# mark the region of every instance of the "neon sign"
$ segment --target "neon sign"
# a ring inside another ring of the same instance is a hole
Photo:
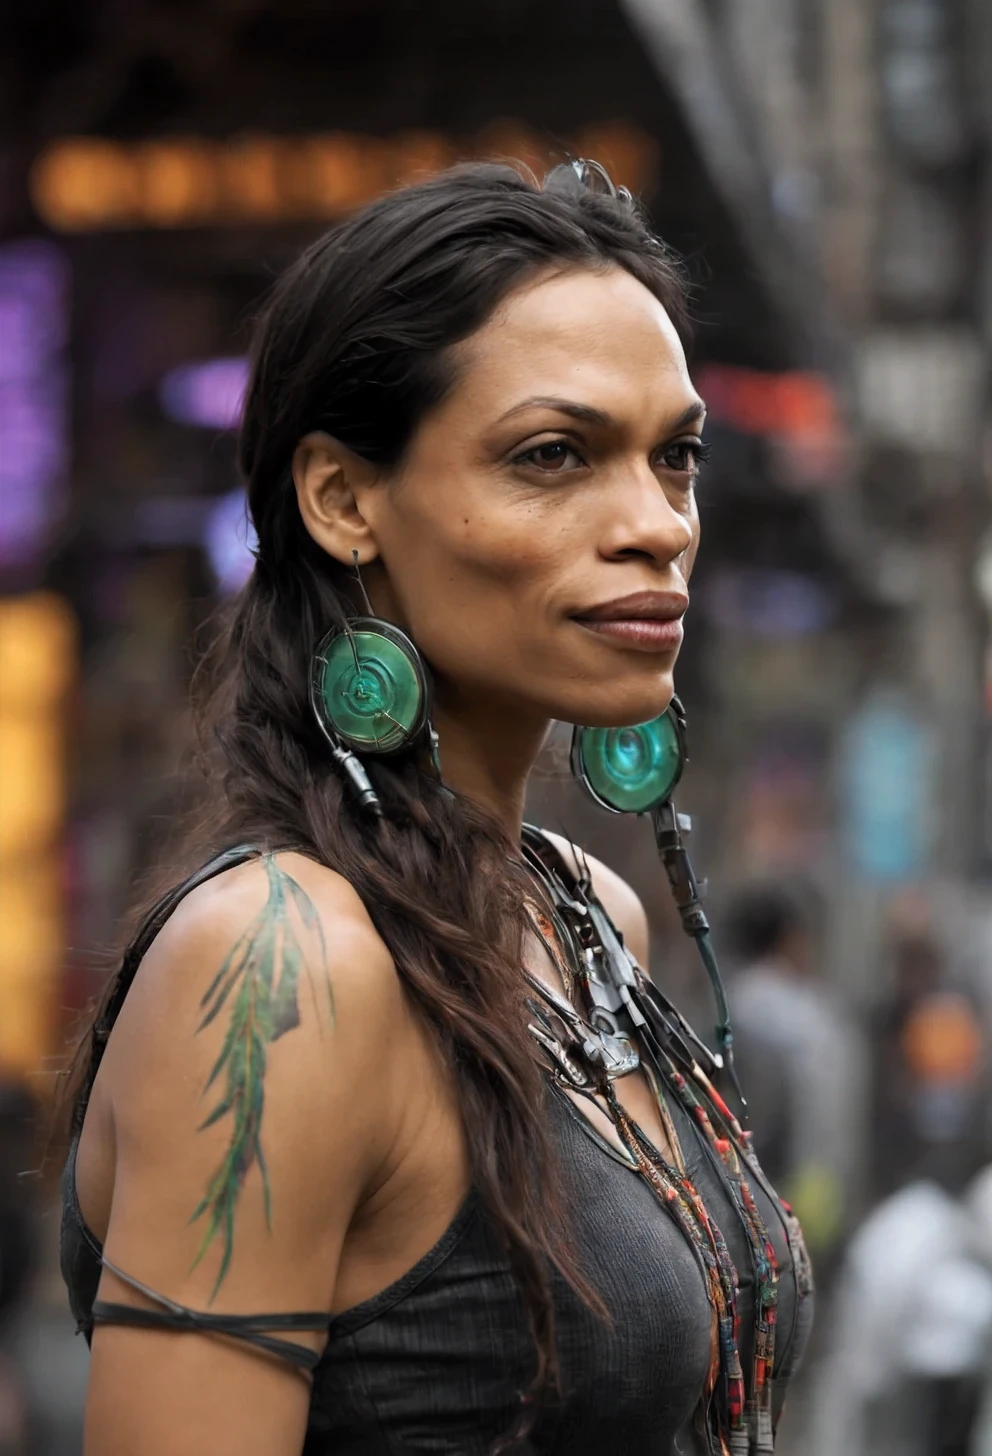
[[[40,217],[56,231],[72,232],[107,229],[175,228],[335,219],[397,186],[427,177],[456,162],[473,159],[515,158],[539,171],[563,155],[536,131],[519,122],[503,122],[464,142],[435,131],[411,131],[387,138],[340,132],[311,135],[246,135],[224,140],[182,135],[130,143],[89,136],[67,137],[54,141],[35,159],[30,176],[31,198]],[[585,128],[570,140],[569,154],[594,156],[608,167],[616,180],[637,193],[651,190],[657,167],[657,146],[651,138],[627,121],[614,121]]]
[[[33,239],[5,244],[0,250],[0,478],[0,565],[15,566],[32,560],[42,550],[51,522],[61,509],[69,452],[69,379],[65,348],[68,323],[68,265],[61,251],[48,241]]]

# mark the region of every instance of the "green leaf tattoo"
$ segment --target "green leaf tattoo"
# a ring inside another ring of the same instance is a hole
[[[206,1129],[230,1114],[232,1122],[229,1146],[190,1222],[206,1219],[206,1228],[192,1267],[199,1264],[216,1237],[222,1240],[223,1254],[211,1301],[228,1271],[232,1254],[235,1206],[246,1176],[256,1162],[261,1174],[266,1223],[271,1229],[271,1193],[261,1139],[267,1047],[300,1023],[298,995],[301,968],[308,968],[290,913],[295,911],[304,929],[318,940],[324,973],[328,1020],[333,1025],[334,1007],[322,928],[314,905],[302,887],[267,855],[262,858],[268,880],[268,900],[237,941],[201,1000],[203,1015],[196,1032],[204,1030],[229,1006],[229,1022],[223,1045],[204,1088],[204,1095],[223,1077],[222,1095],[198,1130]]]

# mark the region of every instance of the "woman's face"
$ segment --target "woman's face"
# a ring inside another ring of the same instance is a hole
[[[395,478],[355,492],[376,565],[364,569],[375,609],[408,630],[433,669],[439,703],[453,709],[472,700],[590,726],[619,726],[646,721],[664,710],[670,700],[699,529],[694,490],[704,409],[689,379],[683,348],[661,303],[626,271],[573,268],[532,280],[506,298],[492,319],[457,350],[458,380],[442,403],[424,419]]]

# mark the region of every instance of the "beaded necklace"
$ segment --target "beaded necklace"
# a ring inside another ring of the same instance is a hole
[[[552,1079],[567,1091],[580,1093],[605,1109],[630,1160],[686,1238],[701,1268],[715,1324],[715,1336],[699,1414],[701,1431],[713,1456],[770,1456],[775,1451],[771,1383],[774,1369],[779,1272],[775,1253],[749,1183],[749,1176],[774,1198],[755,1157],[750,1140],[712,1082],[718,1063],[672,1006],[640,971],[594,894],[585,865],[577,878],[545,836],[527,827],[524,840],[525,857],[546,902],[546,909],[528,901],[531,920],[569,993],[565,999],[528,973],[532,990],[530,1031],[540,1046]],[[744,1379],[739,1350],[738,1275],[724,1238],[687,1172],[666,1100],[666,1089],[694,1121],[725,1179],[746,1234],[754,1283],[754,1355],[750,1391]],[[619,1103],[613,1083],[643,1064],[672,1152],[670,1161]],[[786,1228],[800,1296],[811,1289],[810,1267],[798,1222],[785,1207]]]

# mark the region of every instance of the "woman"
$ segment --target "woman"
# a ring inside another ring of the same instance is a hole
[[[79,1326],[94,1338],[85,1434],[87,1456],[284,1456],[387,1452],[739,1452],[771,1450],[773,1423],[809,1319],[799,1236],[758,1173],[717,1093],[692,1080],[691,1034],[670,1007],[653,1062],[645,1062],[647,930],[643,909],[624,882],[560,841],[521,828],[525,783],[552,719],[599,727],[646,723],[668,707],[699,528],[694,497],[704,415],[679,342],[686,307],[679,268],[594,163],[556,169],[541,189],[506,167],[465,168],[382,199],[311,248],[278,284],[259,325],[241,440],[258,560],[230,627],[216,732],[223,761],[200,872],[157,906],[132,945],[87,1044],[66,1181],[63,1262]],[[605,956],[637,993],[613,1020],[586,1004]],[[411,696],[382,698],[377,670],[400,654]]]

